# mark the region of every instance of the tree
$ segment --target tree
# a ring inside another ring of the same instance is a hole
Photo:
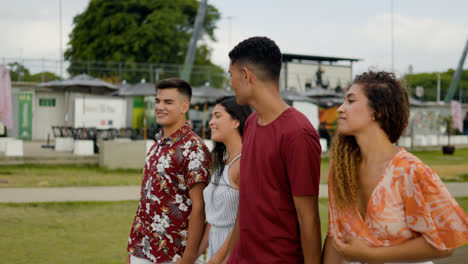
[[[421,73],[417,74],[409,74],[405,75],[405,79],[406,83],[412,97],[416,97],[415,87],[420,86],[424,87],[424,101],[436,101],[437,97],[437,73]],[[458,89],[454,97],[454,100],[458,100],[462,102],[468,102],[468,70],[464,70],[458,84]],[[443,101],[445,96],[447,93],[453,76],[455,71],[452,69],[450,69],[445,72],[440,73],[441,87],[441,101]]]
[[[33,82],[46,82],[60,79],[60,77],[54,73],[46,71],[47,72],[41,72],[27,76],[26,79],[26,81]]]
[[[178,64],[183,64],[188,44],[199,4],[198,0],[128,0],[124,1],[118,0],[91,0],[86,10],[74,18],[74,28],[70,36],[69,48],[65,51],[65,58],[72,62],[68,70],[73,75],[85,71],[83,67],[80,68],[80,61],[105,61],[101,69],[95,69],[88,73],[97,77],[102,77],[110,75],[116,75],[115,71],[110,73],[103,68],[116,68],[115,62],[121,62],[125,67],[132,68],[137,71],[139,66],[135,62]],[[209,5],[206,13],[201,39],[206,38],[215,41],[214,32],[216,24],[220,17],[218,10],[214,6]],[[214,65],[210,60],[211,51],[206,44],[202,43],[198,47],[195,65],[209,66],[219,71],[221,67]],[[124,72],[122,78],[132,82],[140,81],[141,76],[133,72]],[[202,79],[194,74],[192,83],[196,85],[202,83]],[[173,73],[174,77],[180,75]]]
[[[37,82],[45,82],[60,79],[60,77],[53,73],[49,72],[40,72],[35,74],[31,74],[29,68],[28,70],[25,66],[20,63],[16,62],[11,62],[13,63],[8,63],[7,68],[9,69],[10,73],[10,77],[11,81]]]
[[[30,74],[29,70],[26,68],[21,64],[17,62],[7,63],[7,68],[8,68],[10,73],[10,77],[11,81],[24,81],[25,76],[29,76]]]

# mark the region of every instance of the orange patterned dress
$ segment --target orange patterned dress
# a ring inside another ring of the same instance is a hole
[[[377,247],[397,245],[422,235],[427,242],[439,250],[452,249],[468,243],[468,217],[449,192],[436,173],[415,156],[401,148],[399,152],[394,156],[372,193],[367,206],[364,220],[357,209],[338,211],[335,205],[331,176],[329,180],[329,219],[328,236],[335,236],[342,239],[346,235],[357,237],[367,242],[368,246]]]

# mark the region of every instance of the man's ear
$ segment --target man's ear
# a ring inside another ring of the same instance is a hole
[[[242,75],[246,82],[247,81],[248,83],[252,83],[256,78],[256,77],[253,71],[250,69],[246,67],[242,67]]]
[[[190,108],[190,102],[186,100],[185,100],[182,105],[182,110],[184,114],[186,114]]]

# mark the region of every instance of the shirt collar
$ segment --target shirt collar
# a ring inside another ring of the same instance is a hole
[[[155,136],[155,140],[156,140],[158,144],[166,145],[172,145],[176,143],[182,139],[183,138],[191,131],[191,126],[187,123],[184,124],[184,125],[168,137],[164,138],[163,137],[163,130],[161,129]]]

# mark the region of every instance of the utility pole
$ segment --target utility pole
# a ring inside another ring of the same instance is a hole
[[[228,22],[228,50],[232,48],[231,46],[232,44],[231,45],[232,40],[231,42],[232,34],[232,18],[234,17],[230,16],[227,16],[226,18]]]
[[[197,14],[194,25],[194,30],[191,36],[191,38],[188,46],[188,50],[185,59],[184,66],[181,78],[190,83],[190,79],[194,61],[197,47],[197,42],[202,28],[207,7],[207,0],[202,0],[198,9]]]
[[[449,90],[444,100],[447,105],[451,101],[455,93],[463,70],[463,66],[468,52],[468,38],[467,40],[464,49],[457,68],[455,73],[452,78],[450,85]]]
[[[63,77],[63,61],[62,42],[62,0],[59,0],[59,54],[59,59],[60,75],[61,80]]]
[[[440,92],[441,86],[440,73],[437,73],[437,104],[440,104]]]
[[[394,66],[394,13],[393,0],[390,0],[391,4],[391,70],[394,74],[395,71]]]

